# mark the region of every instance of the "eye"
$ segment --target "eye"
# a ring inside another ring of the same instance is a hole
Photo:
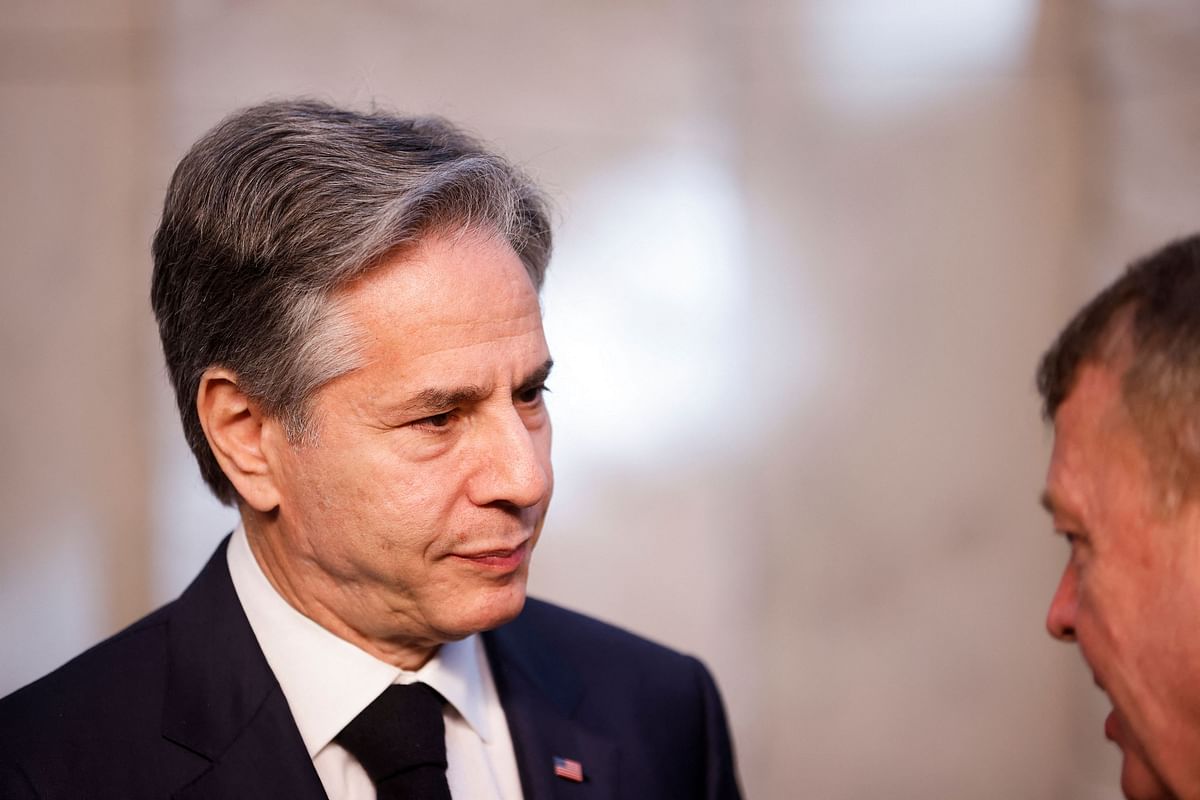
[[[524,405],[534,405],[541,401],[544,393],[550,390],[544,385],[537,385],[537,386],[525,388],[518,391],[514,396],[517,402]]]
[[[1081,532],[1066,530],[1059,530],[1058,533],[1065,539],[1069,546],[1072,553],[1079,551],[1086,543],[1086,538]]]
[[[447,428],[453,420],[454,412],[448,411],[426,417],[412,422],[409,426],[421,429],[431,429],[438,430]]]

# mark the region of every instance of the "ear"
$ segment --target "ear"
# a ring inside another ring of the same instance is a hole
[[[273,438],[278,423],[264,414],[256,403],[239,389],[236,374],[226,368],[213,367],[206,370],[200,380],[196,401],[197,413],[210,447],[221,468],[245,503],[257,511],[267,513],[279,506],[279,492],[276,483],[277,475],[268,456],[268,441]]]

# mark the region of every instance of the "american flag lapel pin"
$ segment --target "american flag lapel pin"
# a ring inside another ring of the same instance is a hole
[[[574,782],[581,783],[584,779],[583,768],[581,762],[571,759],[556,756],[553,758],[554,770],[554,774],[558,777]]]

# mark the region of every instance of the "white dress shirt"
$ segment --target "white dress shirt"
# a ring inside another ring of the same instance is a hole
[[[229,543],[227,558],[234,588],[261,648],[284,693],[304,743],[330,800],[375,800],[375,789],[364,769],[352,755],[332,739],[392,683],[426,682],[446,699],[444,714],[448,764],[447,777],[452,797],[473,800],[518,800],[522,797],[518,772],[509,730],[479,635],[443,645],[431,660],[416,672],[406,671],[378,659],[332,633],[296,610],[271,585],[250,549],[243,526],[239,525]]]

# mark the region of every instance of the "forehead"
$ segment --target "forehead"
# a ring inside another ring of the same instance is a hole
[[[467,230],[453,233],[432,234],[411,247],[398,252],[365,275],[342,289],[339,298],[360,318],[381,317],[400,324],[410,323],[418,327],[468,320],[482,321],[514,314],[540,313],[536,291],[520,258],[505,239],[487,233]]]
[[[354,340],[358,366],[352,374],[371,379],[375,391],[394,390],[413,380],[438,383],[471,381],[481,386],[516,377],[545,362],[548,356],[537,293],[519,257],[505,239],[478,233],[434,235],[399,253],[341,290],[335,299],[339,314]]]
[[[1074,386],[1058,410],[1054,420],[1055,438],[1046,484],[1046,497],[1053,511],[1086,512],[1090,506],[1115,492],[1122,495],[1139,494],[1145,490],[1148,473],[1145,451],[1122,399],[1121,372],[1102,364],[1086,364],[1081,367]]]
[[[1112,368],[1102,364],[1088,363],[1081,366],[1073,386],[1055,415],[1054,422],[1056,451],[1066,448],[1073,449],[1095,442],[1097,437],[1113,428],[1122,408],[1120,375]]]

